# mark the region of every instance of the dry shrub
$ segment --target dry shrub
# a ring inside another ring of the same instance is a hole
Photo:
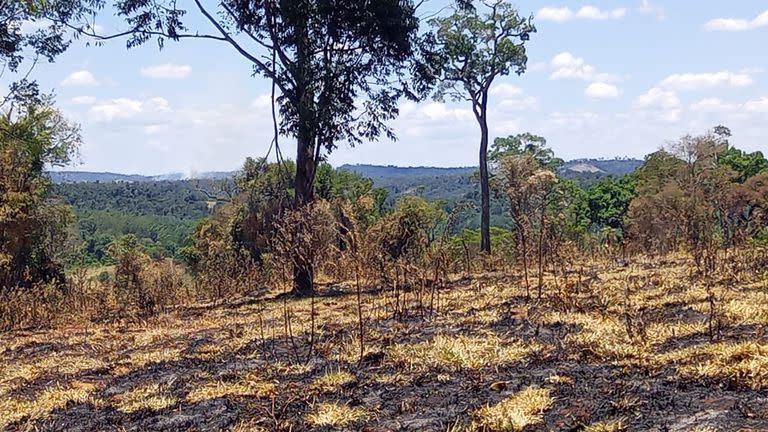
[[[327,261],[333,248],[334,241],[338,238],[337,222],[329,203],[325,201],[319,201],[294,209],[286,210],[277,220],[274,227],[275,231],[271,242],[273,259],[275,267],[281,269],[283,274],[287,274],[291,270],[299,269],[309,272],[313,281],[318,267]]]
[[[262,284],[263,276],[269,275],[261,270],[267,267],[263,264],[260,266],[248,257],[239,253],[231,248],[225,247],[220,250],[210,254],[197,266],[196,271],[195,297],[200,300],[215,301],[225,301],[245,293]],[[266,255],[262,258],[267,259]]]
[[[383,217],[369,228],[366,233],[365,257],[364,264],[369,275],[378,275],[379,279],[389,280],[389,273],[394,270],[396,282],[402,272],[405,280],[410,272],[400,271],[410,267],[415,267],[419,265],[438,235],[438,227],[443,222],[445,215],[443,211],[435,205],[417,197],[408,196],[400,200],[394,210]]]
[[[0,331],[8,331],[14,329],[48,327],[53,323],[64,301],[64,292],[59,288],[48,283],[27,288],[21,288],[0,292]]]

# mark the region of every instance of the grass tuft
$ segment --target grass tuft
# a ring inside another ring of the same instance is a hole
[[[409,365],[410,367],[419,366],[441,367],[451,369],[478,369],[484,367],[498,367],[519,361],[540,350],[540,346],[535,344],[525,344],[517,342],[507,342],[500,339],[496,336],[480,337],[456,336],[437,335],[430,341],[417,344],[399,344],[390,349],[389,353],[395,363]]]
[[[360,408],[334,403],[323,403],[316,406],[312,413],[307,416],[307,422],[314,426],[319,427],[327,426],[336,427],[342,427],[358,421],[366,419],[367,415],[366,411]]]
[[[553,405],[554,401],[549,390],[533,387],[529,387],[492,406],[488,406],[480,409],[476,413],[480,426],[490,431],[497,432],[515,432],[522,431],[525,427],[543,422],[543,413]]]

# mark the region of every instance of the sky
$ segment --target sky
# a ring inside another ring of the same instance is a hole
[[[526,74],[499,78],[491,90],[489,117],[491,137],[528,132],[544,136],[557,155],[566,159],[590,157],[641,157],[686,134],[701,134],[721,123],[733,129],[732,143],[741,149],[768,151],[768,60],[764,50],[768,37],[768,3],[762,0],[708,1],[693,0],[569,1],[530,1],[512,1],[523,15],[533,14],[537,30],[527,46],[529,60]],[[84,137],[79,164],[68,169],[146,174],[237,170],[247,156],[264,157],[272,137],[268,80],[252,76],[252,66],[229,46],[216,41],[194,40],[167,42],[161,51],[154,42],[128,51],[119,39],[97,47],[80,39],[52,64],[38,64],[32,75],[44,89],[55,92],[57,104],[69,118],[81,124]],[[358,163],[409,166],[472,166],[478,162],[479,130],[468,104],[427,100],[421,103],[401,102],[399,118],[391,123],[399,140],[364,143],[352,149],[344,143],[328,158],[332,164]],[[117,20],[100,16],[96,28],[107,33],[122,28]],[[424,15],[440,9],[448,0],[432,0],[423,8]],[[282,138],[282,148],[288,156],[294,148],[289,138]],[[0,85],[13,80],[7,73]]]

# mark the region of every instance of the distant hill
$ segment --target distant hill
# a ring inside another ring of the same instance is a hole
[[[360,164],[350,165],[348,164],[338,167],[339,170],[353,171],[371,179],[397,177],[412,177],[456,175],[462,175],[471,174],[478,168],[472,167],[428,167],[424,166],[412,167],[401,167],[389,165],[385,166]]]
[[[643,164],[643,160],[623,158],[616,158],[614,159],[579,159],[566,162],[560,169],[559,175],[565,178],[576,181],[584,187],[588,187],[606,177],[620,177],[632,173]]]
[[[581,173],[602,174],[606,176],[610,175],[615,176],[622,176],[633,172],[643,164],[643,160],[633,159],[626,159],[619,158],[615,159],[579,159],[566,162],[561,169],[561,173]]]
[[[182,173],[174,173],[152,176],[133,174],[122,174],[106,172],[64,171],[50,171],[49,174],[53,182],[57,184],[78,183],[103,183],[124,182],[128,183],[162,181],[177,181],[191,179],[220,179],[232,177],[233,172],[207,172],[196,174],[190,176]]]
[[[343,165],[337,169],[353,171],[373,180],[375,186],[387,189],[390,194],[390,200],[393,201],[403,195],[418,195],[430,200],[443,199],[450,201],[465,198],[470,198],[475,192],[472,177],[477,168],[473,167],[456,167],[452,168],[430,167],[407,167],[364,165]]]
[[[55,184],[54,193],[72,204],[78,214],[84,238],[94,245],[88,250],[95,256],[103,256],[103,239],[121,233],[132,233],[144,238],[154,238],[153,247],[172,253],[179,247],[199,219],[210,213],[208,198],[199,191],[199,180],[231,178],[235,172],[211,172],[188,175],[177,173],[156,176],[132,175],[102,172],[56,171],[50,173]],[[459,226],[475,228],[479,225],[479,191],[475,167],[407,167],[364,165],[342,165],[339,170],[353,171],[373,180],[375,186],[389,191],[388,205],[393,205],[401,196],[414,195],[433,201],[441,201],[446,210],[453,209],[459,202],[473,203],[475,207],[460,218]],[[640,167],[643,161],[630,159],[582,159],[566,162],[559,175],[576,181],[586,187],[608,176],[622,176]],[[509,222],[505,199],[493,196],[491,206],[491,223],[496,226],[507,226]]]

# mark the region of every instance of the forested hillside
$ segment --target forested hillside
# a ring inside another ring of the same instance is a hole
[[[122,181],[114,182],[84,182],[55,184],[52,193],[70,204],[75,211],[78,230],[84,244],[84,252],[88,260],[103,260],[107,255],[106,248],[118,237],[130,234],[136,235],[153,255],[174,256],[192,233],[197,222],[210,214],[216,202],[202,191],[211,187],[211,182],[198,180],[160,181],[145,180],[133,182]]]

